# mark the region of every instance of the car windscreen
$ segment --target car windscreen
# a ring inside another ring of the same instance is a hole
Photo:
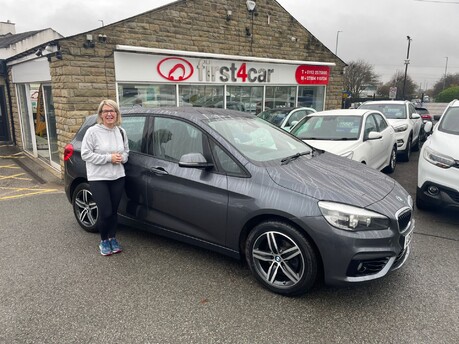
[[[459,135],[459,107],[450,107],[443,115],[440,120],[438,130],[447,133],[457,135]]]
[[[252,118],[240,117],[223,118],[207,120],[207,124],[222,136],[242,154],[251,160],[259,162],[265,162],[273,160],[280,159],[299,153],[311,152],[312,148],[299,140],[296,139],[284,131],[276,128],[265,121],[256,117]]]
[[[260,118],[271,123],[272,124],[278,127],[280,127],[282,124],[288,113],[289,112],[284,109],[280,109],[276,110],[271,110],[262,112],[257,116]]]
[[[368,109],[375,110],[379,111],[383,113],[387,119],[406,119],[407,117],[406,108],[405,104],[363,104],[358,108],[361,109]]]
[[[299,124],[295,126],[291,134],[303,140],[357,140],[360,136],[360,130],[362,121],[362,117],[358,116],[310,116],[303,119]]]

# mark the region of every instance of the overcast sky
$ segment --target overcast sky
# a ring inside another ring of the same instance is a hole
[[[407,35],[412,38],[410,46],[410,61],[408,73],[416,84],[423,88],[431,88],[445,73],[445,68],[448,74],[459,73],[459,19],[459,0],[308,0],[278,0],[278,3],[294,16],[302,25],[331,50],[335,52],[338,35],[338,56],[346,62],[362,59],[372,65],[383,82],[387,82],[398,71],[404,73],[408,44]],[[69,36],[97,28],[102,22],[106,25],[150,10],[175,1],[171,0],[49,0],[32,1],[28,0],[0,0],[0,21],[5,22],[9,20],[16,24],[16,33],[40,29],[51,28],[65,36]],[[236,0],[227,0],[229,7]]]

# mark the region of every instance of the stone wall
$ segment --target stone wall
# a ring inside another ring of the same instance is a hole
[[[204,0],[182,0],[119,22],[99,28],[93,31],[59,40],[63,58],[59,60],[53,57],[51,63],[52,88],[57,120],[58,145],[61,157],[65,146],[72,138],[86,116],[95,112],[101,99],[116,97],[113,53],[117,44],[154,48],[268,58],[336,63],[336,67],[331,68],[330,82],[327,88],[325,109],[341,108],[341,92],[343,88],[343,72],[345,64],[320,42],[274,0],[256,0],[256,11],[254,15],[248,12],[245,0],[215,0],[211,2]],[[83,47],[87,34],[92,34],[95,44],[94,48]],[[107,43],[98,43],[98,35],[107,35]],[[227,9],[232,11],[232,20],[226,20]],[[253,36],[247,36],[247,29],[251,32]]]

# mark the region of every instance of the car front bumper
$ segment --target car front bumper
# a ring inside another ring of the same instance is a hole
[[[423,151],[422,149],[418,164],[418,174],[417,197],[426,203],[430,204],[433,206],[441,206],[459,208],[459,168],[455,167],[443,168],[436,166],[426,160],[423,156]]]
[[[411,241],[415,227],[415,221],[412,217],[403,231],[399,231],[397,221],[392,221],[391,228],[383,230],[361,231],[356,232],[343,230],[332,227],[322,218],[316,218],[311,232],[320,253],[323,264],[325,283],[331,285],[342,285],[368,281],[378,279],[399,268],[405,263],[410,253]]]

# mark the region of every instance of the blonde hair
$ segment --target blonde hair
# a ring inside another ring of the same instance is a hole
[[[105,105],[109,106],[115,110],[117,117],[116,115],[116,120],[115,124],[116,126],[120,126],[122,121],[121,116],[120,110],[118,104],[114,101],[109,99],[105,99],[104,101],[103,99],[99,105],[97,113],[98,113],[97,122],[98,123],[102,125],[103,121],[101,117],[102,111],[103,106]]]

